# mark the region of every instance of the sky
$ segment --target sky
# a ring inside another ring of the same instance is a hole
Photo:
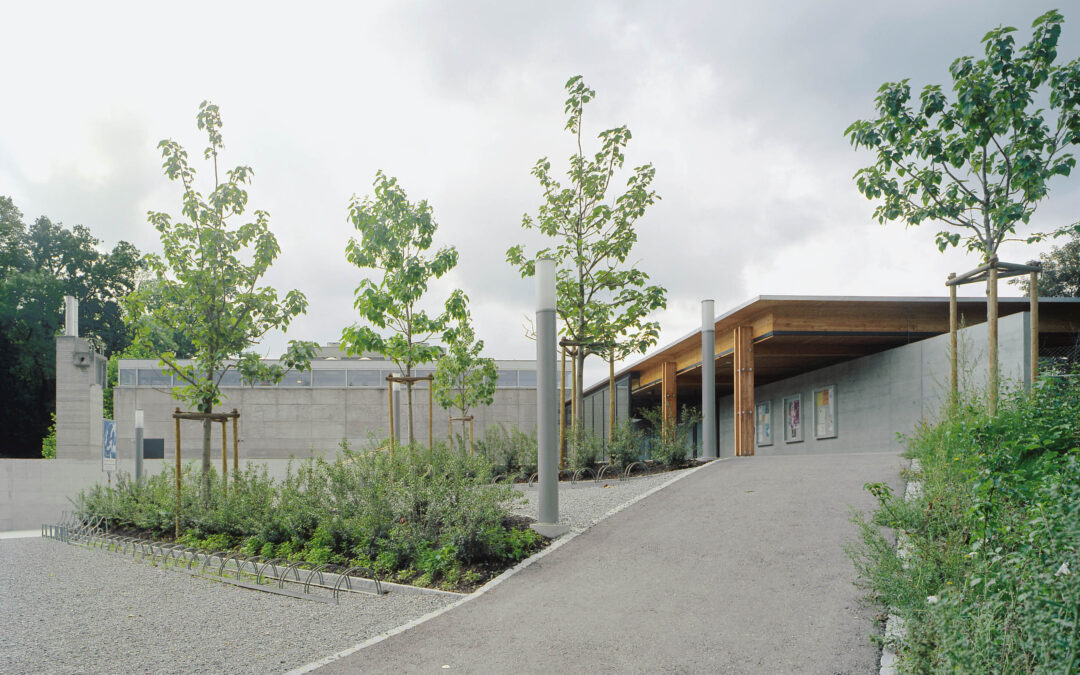
[[[870,152],[853,150],[842,133],[853,120],[873,117],[873,98],[880,84],[909,77],[914,88],[949,82],[948,66],[959,55],[981,55],[980,37],[1000,24],[1017,26],[1022,43],[1035,17],[1055,6],[1011,1],[810,2],[432,2],[356,2],[14,3],[5,7],[0,62],[5,64],[5,102],[0,107],[0,188],[26,216],[88,226],[106,249],[125,239],[145,251],[161,250],[146,214],[151,210],[179,214],[181,190],[163,176],[157,142],[172,137],[198,158],[206,142],[194,123],[200,101],[211,100],[222,108],[226,164],[254,167],[249,206],[267,211],[283,252],[265,280],[281,292],[296,288],[306,293],[310,309],[283,334],[270,334],[259,350],[276,358],[289,338],[332,342],[355,320],[352,293],[365,272],[345,261],[345,245],[355,233],[346,216],[350,197],[370,194],[377,169],[398,178],[412,200],[428,199],[439,227],[435,244],[457,246],[459,267],[430,286],[430,307],[437,308],[454,287],[467,292],[479,336],[496,359],[533,359],[536,351],[523,328],[533,311],[534,284],[505,262],[506,249],[521,242],[534,252],[540,240],[521,229],[522,215],[537,213],[542,193],[529,169],[543,156],[562,172],[575,145],[564,128],[565,81],[579,73],[598,96],[584,111],[586,137],[625,123],[633,131],[626,166],[654,164],[659,200],[638,223],[639,240],[629,260],[668,290],[667,309],[657,313],[663,345],[699,327],[701,299],[714,299],[718,315],[758,295],[945,295],[944,279],[980,263],[972,253],[936,251],[933,225],[877,224],[873,204],[858,193],[852,175],[874,161]],[[1080,219],[1080,175],[1051,182],[1051,193],[1024,232],[1049,230]],[[1080,7],[1062,6],[1066,19],[1058,56],[1063,62],[1080,56]],[[1005,244],[1001,259],[1023,263],[1050,245]],[[606,376],[605,365],[597,359],[586,368],[587,384]]]

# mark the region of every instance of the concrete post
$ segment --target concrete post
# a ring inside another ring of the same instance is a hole
[[[558,493],[558,454],[556,428],[557,418],[556,411],[555,364],[556,346],[556,293],[554,260],[542,258],[536,262],[536,314],[537,424],[539,504],[539,522],[533,525],[533,529],[545,537],[554,538],[566,532],[570,528],[559,525]]]
[[[715,459],[717,455],[717,436],[715,374],[715,323],[714,300],[703,300],[701,309],[702,313],[702,367],[701,371],[702,383],[703,441],[702,450],[702,459]]]
[[[135,409],[135,477],[137,481],[141,480],[143,473],[144,443],[144,414],[142,409]]]
[[[65,306],[65,336],[72,337],[78,337],[78,300],[72,296],[64,296]]]

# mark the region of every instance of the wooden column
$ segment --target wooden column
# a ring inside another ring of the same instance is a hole
[[[1038,291],[1038,272],[1031,272],[1029,279],[1030,313],[1030,383],[1033,388],[1037,379],[1038,371],[1039,341],[1039,314]]]
[[[950,361],[950,405],[955,406],[958,400],[958,320],[957,285],[949,285],[950,294],[949,315],[950,343],[949,357]],[[952,280],[956,278],[956,273],[950,273],[948,279]]]
[[[997,257],[993,256],[990,260],[988,280],[989,286],[988,311],[989,357],[989,412],[991,416],[996,416],[998,406],[999,392],[998,336],[998,278]]]
[[[672,361],[663,362],[662,369],[662,409],[665,428],[663,433],[668,434],[677,420],[678,415],[677,408],[677,391],[676,381],[677,375],[676,362]]]
[[[221,441],[222,467],[222,480],[223,484],[227,490],[228,461],[227,440],[227,435],[226,431],[227,427],[227,420],[223,418],[221,420],[221,432],[222,436]]]
[[[176,500],[175,521],[174,538],[179,538],[180,532],[180,511],[182,503],[182,485],[181,444],[180,421],[179,415],[181,411],[179,407],[177,407],[174,414],[175,430],[175,492]]]
[[[754,452],[754,386],[752,326],[736,326],[734,333],[734,390],[735,456],[752,456]]]
[[[565,395],[566,391],[565,383],[566,367],[566,349],[564,345],[560,349],[561,353],[560,386],[559,431],[559,437],[560,469],[565,468],[566,464],[566,399]]]
[[[233,450],[233,459],[234,481],[238,478],[238,420],[239,416],[238,409],[234,408],[232,412]]]
[[[615,402],[616,396],[615,378],[614,357],[614,350],[609,356],[609,409],[608,440],[609,448],[614,438],[615,428],[616,406]]]

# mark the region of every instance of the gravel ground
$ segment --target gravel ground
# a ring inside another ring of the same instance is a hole
[[[455,596],[389,594],[379,598],[347,594],[338,606],[251,591],[193,576],[108,552],[37,538],[0,540],[0,673],[99,673],[110,672],[261,673],[286,671],[342,650],[455,601]],[[565,484],[559,489],[561,518],[578,530],[587,528],[613,508],[676,476],[669,473],[622,482]],[[537,516],[537,488],[521,488],[530,502],[517,510],[521,515]]]
[[[560,521],[570,524],[573,530],[584,530],[597,522],[612,509],[688,471],[682,470],[639,477],[624,481],[613,480],[595,483],[590,480],[580,481],[576,484],[565,482],[560,483],[559,500]],[[515,514],[537,518],[539,506],[538,502],[539,496],[537,485],[529,487],[520,484],[518,488],[528,497],[528,503],[514,510]]]

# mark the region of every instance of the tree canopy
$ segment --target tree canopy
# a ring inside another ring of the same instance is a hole
[[[0,197],[0,373],[7,386],[0,388],[0,422],[9,434],[3,452],[16,456],[40,456],[41,442],[50,425],[50,415],[55,409],[55,338],[63,329],[63,297],[70,294],[79,300],[79,332],[108,357],[130,346],[132,335],[124,320],[121,301],[134,287],[142,265],[139,250],[122,240],[110,251],[101,251],[100,242],[85,226],[77,225],[70,229],[42,215],[27,227],[20,212],[10,197]]]
[[[960,57],[951,64],[952,92],[947,94],[940,85],[926,85],[914,102],[908,80],[883,84],[875,100],[878,118],[853,122],[844,133],[855,147],[874,150],[877,162],[855,173],[858,188],[868,199],[879,200],[874,215],[881,222],[900,220],[914,226],[930,220],[945,227],[935,235],[939,250],[962,244],[988,261],[1003,241],[1016,238],[1018,225],[1027,224],[1040,201],[1048,194],[1051,178],[1069,175],[1077,162],[1068,150],[1080,142],[1080,59],[1056,65],[1058,45],[1064,18],[1053,10],[1034,20],[1031,41],[1017,48],[1013,27],[997,27],[983,37],[984,58]],[[1030,242],[1046,235],[1033,233],[1018,239]]]
[[[471,409],[479,405],[490,405],[494,399],[497,380],[497,368],[494,359],[483,357],[484,342],[478,338],[467,314],[442,334],[447,351],[439,358],[434,377],[434,396],[443,409],[455,409],[460,417],[466,417]]]
[[[537,231],[554,242],[529,255],[521,244],[507,250],[507,260],[526,277],[534,275],[536,259],[546,257],[557,261],[557,313],[562,321],[561,334],[572,341],[599,345],[576,348],[577,374],[576,393],[581,396],[584,359],[591,354],[606,354],[610,344],[617,343],[617,354],[623,356],[644,351],[658,340],[659,323],[646,319],[652,311],[666,307],[666,289],[649,283],[649,276],[636,264],[626,264],[637,238],[636,223],[659,198],[651,186],[656,174],[652,164],[639,165],[630,171],[623,190],[614,189],[625,162],[625,151],[633,135],[625,124],[598,133],[599,149],[593,154],[586,153],[582,121],[585,105],[596,97],[595,91],[586,86],[581,76],[574,76],[564,85],[568,95],[564,109],[568,117],[564,128],[575,138],[576,150],[570,157],[566,186],[554,176],[550,160],[541,157],[531,171],[541,184],[543,199],[536,216],[523,215],[522,228]]]
[[[1043,297],[1080,297],[1080,229],[1072,233],[1069,241],[1062,245],[1053,247],[1050,251],[1041,255],[1039,261],[1029,261],[1029,265],[1040,261],[1043,270],[1038,276],[1038,294]],[[1025,277],[1011,280],[1021,287],[1025,293],[1029,293],[1029,282]]]
[[[346,249],[346,258],[360,269],[372,269],[382,274],[378,279],[362,278],[354,293],[354,306],[363,322],[344,328],[341,341],[349,354],[361,354],[368,351],[379,353],[394,362],[403,376],[411,377],[416,366],[432,362],[442,354],[442,348],[430,341],[446,329],[450,320],[463,318],[466,313],[466,298],[459,289],[450,294],[440,314],[431,315],[421,306],[431,280],[440,278],[457,265],[458,253],[453,246],[445,246],[428,255],[437,227],[431,207],[425,199],[412,204],[397,179],[378,171],[374,183],[374,197],[353,197],[349,206],[349,218],[361,237],[350,239]],[[408,437],[410,444],[414,439],[412,396],[413,388],[410,382],[407,386],[408,400]]]
[[[154,351],[163,364],[183,383],[172,395],[200,412],[209,413],[221,401],[220,380],[229,369],[238,369],[243,382],[279,381],[288,369],[306,370],[315,351],[315,343],[292,341],[277,365],[264,362],[253,348],[271,330],[285,328],[307,308],[307,299],[295,289],[280,297],[275,289],[260,283],[281,250],[269,226],[269,213],[255,209],[250,220],[239,223],[247,209],[247,187],[254,173],[250,167],[241,165],[223,172],[218,163],[224,147],[221,116],[217,105],[203,101],[197,115],[197,127],[208,135],[208,144],[203,153],[213,172],[212,190],[205,195],[196,188],[196,171],[189,162],[187,151],[173,139],[159,142],[166,177],[182,184],[182,218],[174,219],[165,212],[150,211],[148,218],[159,234],[164,254],[147,256],[148,266],[155,276],[153,282],[141,285],[127,303],[142,344],[153,344],[154,331],[163,329],[186,336],[194,350],[192,362],[183,364],[169,344],[158,341]],[[203,472],[210,470],[210,420],[203,422]]]

